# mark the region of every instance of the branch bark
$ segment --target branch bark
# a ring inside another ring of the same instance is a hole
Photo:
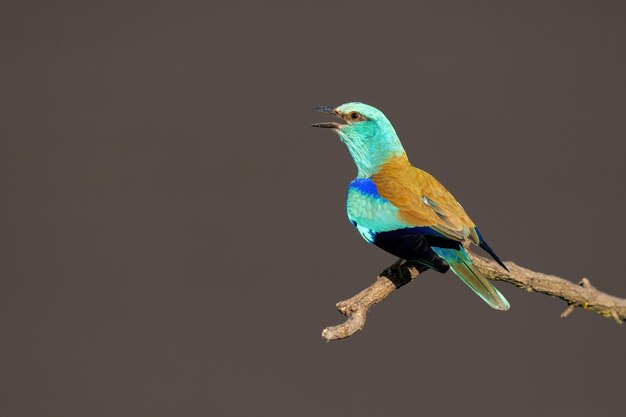
[[[626,319],[626,299],[616,297],[605,293],[592,286],[588,279],[584,278],[577,284],[556,276],[533,271],[519,266],[512,262],[506,262],[509,272],[500,267],[496,262],[469,252],[474,263],[489,280],[508,282],[528,291],[533,291],[559,298],[567,302],[568,306],[561,316],[563,318],[567,317],[578,307],[595,312],[620,324]],[[365,325],[367,314],[371,307],[385,299],[396,289],[414,280],[425,269],[421,266],[401,260],[398,261],[383,271],[372,285],[350,298],[337,303],[338,310],[348,318],[344,323],[326,328],[322,331],[322,337],[327,341],[336,340],[346,338],[363,329]]]

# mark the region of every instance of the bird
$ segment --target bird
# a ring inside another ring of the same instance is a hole
[[[421,266],[423,270],[430,269],[443,273],[451,269],[458,277],[492,308],[503,311],[511,307],[506,299],[473,263],[465,247],[474,244],[486,251],[503,269],[509,270],[487,243],[477,227],[451,193],[433,176],[411,164],[394,128],[383,112],[372,106],[358,102],[351,102],[336,106],[317,106],[312,110],[336,116],[338,122],[313,123],[312,127],[330,129],[337,133],[340,139],[346,146],[357,168],[357,176],[348,186],[346,208],[349,221],[358,231],[365,241],[399,258]]]

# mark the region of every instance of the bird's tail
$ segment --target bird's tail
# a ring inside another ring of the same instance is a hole
[[[454,273],[479,296],[488,304],[495,309],[504,311],[509,309],[510,305],[504,296],[489,282],[472,262],[464,248],[457,249],[439,248],[433,247],[432,249],[449,264]]]

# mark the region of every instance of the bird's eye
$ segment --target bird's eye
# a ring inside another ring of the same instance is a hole
[[[362,116],[357,112],[352,112],[351,114],[350,112],[350,117],[352,120],[356,120],[360,118]]]

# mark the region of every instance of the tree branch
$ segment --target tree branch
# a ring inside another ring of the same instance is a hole
[[[512,262],[506,262],[509,272],[500,267],[496,262],[469,252],[474,263],[488,279],[511,283],[530,292],[534,291],[559,298],[569,303],[567,308],[561,315],[562,319],[568,316],[578,307],[593,311],[620,324],[626,319],[626,299],[615,297],[600,291],[593,287],[587,278],[583,278],[578,285],[557,276],[532,271],[519,266]],[[425,269],[419,265],[399,260],[379,274],[375,283],[349,299],[337,303],[338,310],[348,318],[344,323],[338,325],[325,328],[322,333],[322,337],[327,341],[346,338],[363,329],[365,325],[367,313],[371,307],[385,299],[396,289],[412,281]]]

